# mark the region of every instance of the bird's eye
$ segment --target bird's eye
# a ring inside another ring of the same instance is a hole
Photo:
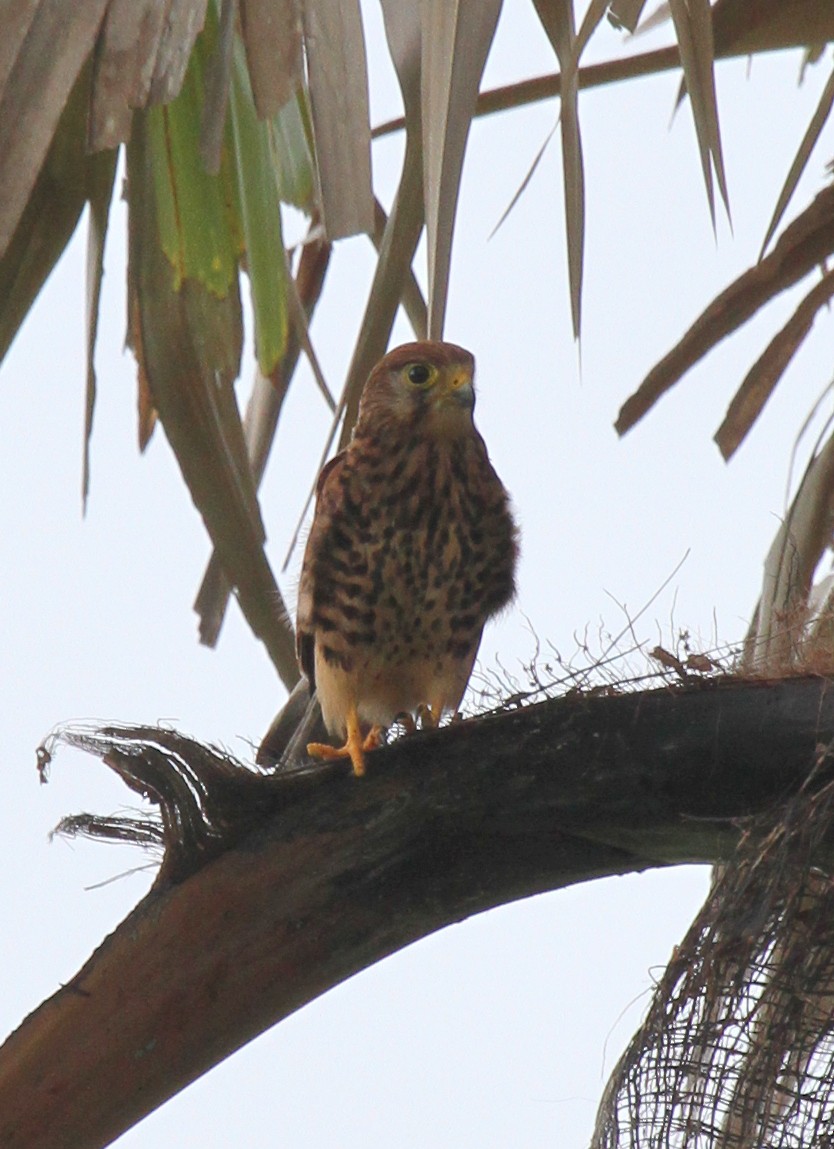
[[[425,363],[414,363],[407,370],[407,377],[412,384],[419,386],[426,384],[431,379],[431,370]]]

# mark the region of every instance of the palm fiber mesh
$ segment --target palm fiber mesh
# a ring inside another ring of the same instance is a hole
[[[834,864],[832,857],[834,781],[813,790],[813,781],[769,818],[745,829],[736,859],[718,869],[709,897],[672,959],[653,996],[645,1021],[616,1067],[603,1097],[592,1142],[593,1149],[798,1149],[834,1146]]]

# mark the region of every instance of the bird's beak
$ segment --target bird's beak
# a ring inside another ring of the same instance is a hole
[[[451,371],[445,381],[445,385],[442,389],[442,399],[471,410],[474,405],[474,390],[472,373],[468,369],[461,367]]]

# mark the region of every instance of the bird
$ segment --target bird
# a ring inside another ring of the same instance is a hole
[[[356,425],[347,447],[324,466],[317,482],[315,512],[306,545],[299,585],[296,636],[300,667],[318,698],[326,730],[340,745],[312,741],[306,748],[312,758],[349,758],[356,777],[365,774],[365,754],[382,743],[385,730],[398,720],[409,730],[438,725],[445,712],[456,715],[470,677],[485,623],[513,600],[519,535],[507,494],[473,421],[475,360],[470,352],[447,341],[406,342],[388,353],[373,368],[363,388]]]

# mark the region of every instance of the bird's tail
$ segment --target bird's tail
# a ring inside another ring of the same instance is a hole
[[[291,692],[286,702],[272,722],[261,743],[256,756],[256,763],[263,768],[276,771],[291,769],[307,758],[306,747],[308,742],[327,741],[327,733],[315,691],[311,694],[308,680],[303,675]]]

